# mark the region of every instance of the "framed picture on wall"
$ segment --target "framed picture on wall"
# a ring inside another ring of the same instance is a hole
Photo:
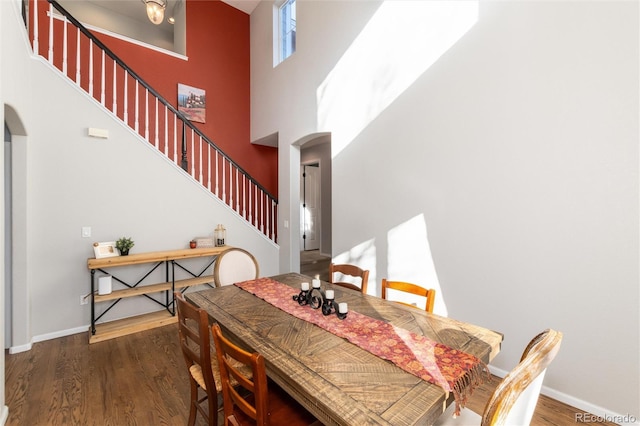
[[[95,242],[93,245],[96,260],[97,259],[101,258],[114,257],[121,255],[120,254],[116,247],[116,242],[99,242],[101,243]]]
[[[184,114],[190,121],[205,123],[206,98],[206,94],[205,90],[178,83],[178,110]]]

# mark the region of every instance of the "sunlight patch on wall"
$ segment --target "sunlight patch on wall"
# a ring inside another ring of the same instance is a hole
[[[388,257],[387,280],[411,282],[426,288],[432,288],[436,290],[436,299],[433,312],[442,316],[447,316],[448,312],[443,297],[432,256],[428,238],[426,222],[423,213],[390,230],[388,234]],[[424,299],[416,296],[393,294],[394,299],[401,300],[407,303],[418,303],[423,304]]]
[[[390,0],[383,3],[317,90],[318,130],[332,132],[332,158],[339,153],[372,121],[475,24],[478,18],[478,1],[410,1]]]
[[[352,264],[369,271],[367,294],[376,295],[377,288],[376,269],[376,253],[375,240],[371,239],[360,244],[351,249],[336,256],[334,256],[332,262],[336,264]],[[346,282],[352,282],[359,285],[359,282],[354,280],[350,277],[344,276],[340,276],[340,273],[335,275],[336,280]]]

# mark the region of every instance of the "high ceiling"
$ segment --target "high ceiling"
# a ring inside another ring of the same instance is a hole
[[[85,0],[93,4],[98,7],[104,8],[129,17],[132,19],[143,22],[148,22],[144,5],[141,0]],[[260,0],[221,0],[224,2],[248,14],[252,12],[258,4]],[[185,0],[167,0],[167,5],[165,13],[165,19],[172,15],[172,11],[176,4]],[[172,31],[170,24],[166,20],[159,26],[164,28],[169,31]]]

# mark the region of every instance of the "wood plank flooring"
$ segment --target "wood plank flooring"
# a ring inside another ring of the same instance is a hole
[[[116,426],[129,425],[185,425],[188,417],[189,386],[186,369],[177,338],[177,323],[89,345],[87,332],[33,344],[31,351],[10,355],[5,353],[5,391],[9,414],[7,425],[112,425]],[[575,424],[575,412],[581,411],[541,395],[532,424],[536,426]],[[493,383],[484,385],[475,392],[467,406],[475,412],[480,412],[499,380],[495,378]],[[613,423],[592,423],[596,425],[613,425]],[[205,424],[199,416],[197,425]]]

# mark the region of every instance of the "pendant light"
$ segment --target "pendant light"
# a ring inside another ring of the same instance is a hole
[[[156,25],[160,25],[164,18],[164,13],[166,6],[166,0],[141,0],[146,5],[147,15],[149,19],[152,23]]]

